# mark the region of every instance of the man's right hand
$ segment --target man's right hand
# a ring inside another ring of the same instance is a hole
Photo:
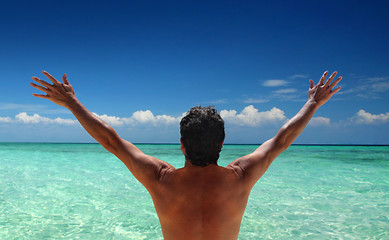
[[[49,100],[59,105],[69,109],[71,103],[75,101],[76,97],[72,86],[69,82],[67,78],[66,74],[63,74],[62,81],[63,79],[63,83],[60,82],[47,72],[43,71],[42,73],[53,83],[51,84],[36,77],[32,77],[32,79],[41,85],[36,84],[34,83],[30,83],[31,86],[37,89],[46,93],[46,95],[42,94],[33,94],[33,96],[40,98],[44,98]]]

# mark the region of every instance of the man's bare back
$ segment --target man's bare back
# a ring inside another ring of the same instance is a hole
[[[157,212],[159,217],[165,239],[210,239],[219,240],[237,239],[241,221],[246,205],[249,194],[248,188],[244,186],[241,176],[231,167],[224,168],[213,164],[203,167],[194,166],[187,162],[186,167],[176,170],[172,170],[166,173],[161,180],[161,187],[155,192],[150,192]]]
[[[88,133],[105,148],[119,158],[137,179],[141,183],[146,187],[152,198],[160,221],[164,238],[171,240],[177,239],[181,240],[200,239],[218,240],[237,239],[243,214],[245,210],[249,194],[253,186],[267,170],[275,158],[282,152],[288,148],[304,129],[318,108],[328,101],[341,87],[333,89],[343,77],[335,79],[336,71],[326,80],[328,72],[326,71],[316,86],[311,79],[308,94],[308,100],[298,113],[283,126],[274,137],[261,144],[254,152],[235,160],[226,167],[221,167],[216,164],[224,141],[224,122],[214,108],[193,107],[180,122],[181,144],[181,149],[185,157],[185,166],[180,169],[176,169],[168,163],[145,154],[134,145],[120,137],[112,127],[92,113],[78,101],[65,73],[61,83],[47,72],[42,73],[51,80],[52,84],[35,77],[32,78],[39,84],[31,83],[32,87],[44,92],[46,94],[33,94],[34,96],[47,99],[70,110]]]

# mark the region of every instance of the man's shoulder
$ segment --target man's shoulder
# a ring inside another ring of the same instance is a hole
[[[244,172],[240,165],[238,164],[230,164],[224,168],[231,172],[237,177],[241,179],[244,177]]]
[[[163,166],[161,166],[158,173],[158,179],[160,183],[163,183],[168,181],[174,173],[175,173],[180,169],[177,169],[171,166],[167,165]]]
[[[242,170],[239,166],[231,165],[225,166],[227,167],[215,165],[210,166],[200,167],[196,169],[186,167],[178,168],[165,167],[161,169],[159,174],[162,181],[165,181],[172,178],[172,177],[176,178],[182,178],[191,177],[195,178],[197,177],[209,175],[222,177],[223,176],[233,176],[238,177],[242,176]]]

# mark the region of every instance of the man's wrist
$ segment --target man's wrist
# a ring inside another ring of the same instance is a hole
[[[70,110],[77,108],[80,104],[79,100],[74,96],[73,96],[71,97],[70,97],[66,104],[66,108]]]
[[[306,106],[307,104],[310,108],[314,108],[312,109],[317,110],[321,105],[313,99],[309,99],[306,103]]]

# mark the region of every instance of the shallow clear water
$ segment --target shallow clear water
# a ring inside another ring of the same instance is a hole
[[[97,144],[49,144],[27,143],[0,143],[0,239],[163,239],[159,224],[151,199],[145,189],[135,179],[120,161]],[[242,223],[239,239],[389,239],[389,146],[292,146],[277,159],[253,189]],[[184,160],[178,145],[138,145],[144,152],[166,161],[177,167],[183,167]],[[250,145],[225,145],[219,163],[224,166],[233,160],[254,150],[258,146]]]

